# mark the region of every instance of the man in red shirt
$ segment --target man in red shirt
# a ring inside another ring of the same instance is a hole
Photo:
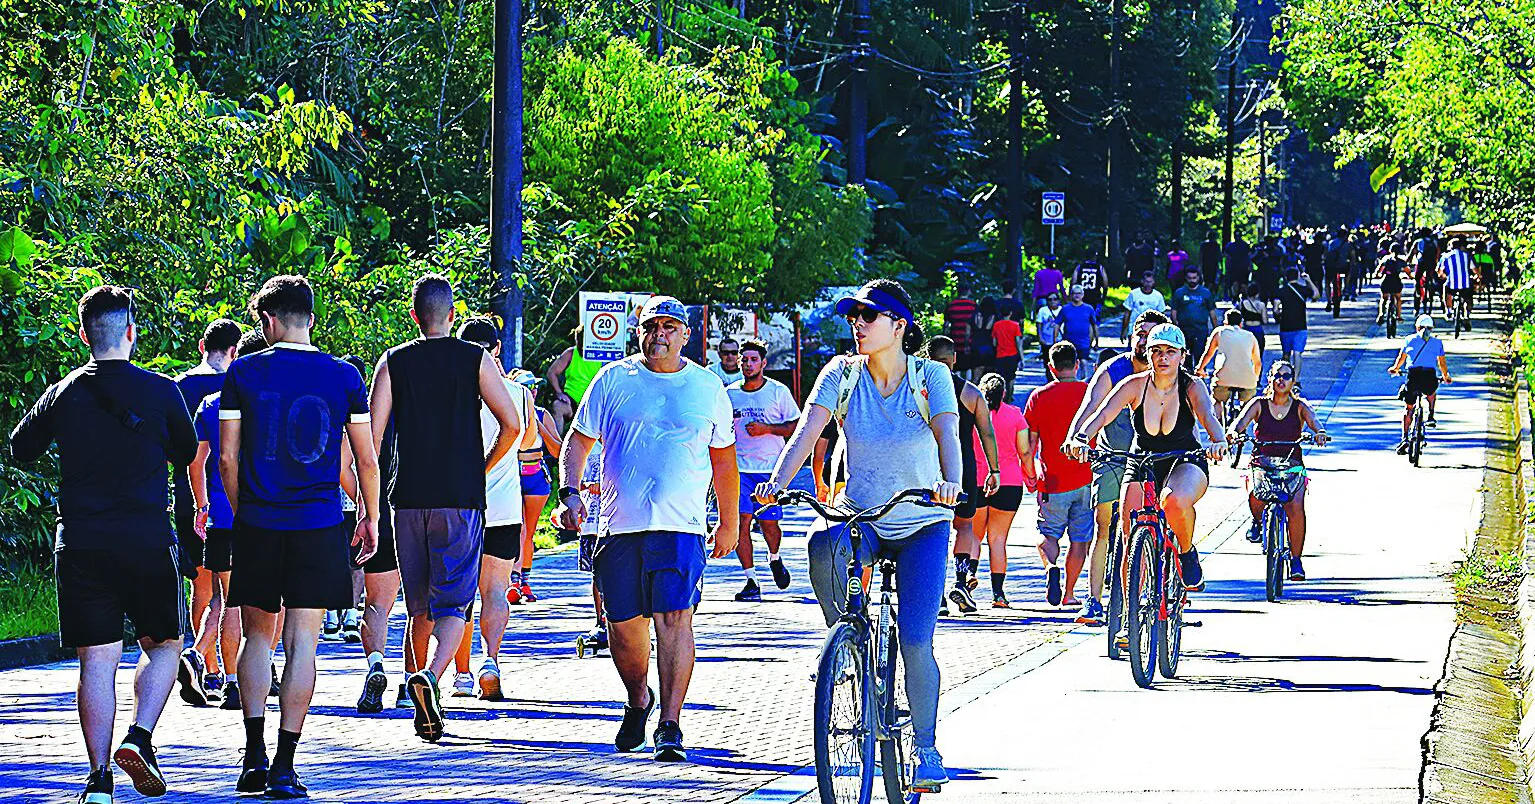
[[[949,302],[944,311],[944,319],[947,333],[955,343],[957,354],[956,371],[963,376],[974,367],[974,350],[971,334],[971,325],[978,313],[977,302],[969,298],[967,284],[962,280],[956,285],[956,298]]]
[[[993,370],[1005,380],[1005,401],[1013,402],[1014,388],[1020,357],[1021,328],[1017,320],[1022,311],[1015,306],[1006,309],[1000,317],[992,325],[990,333],[995,345],[995,359]]]
[[[1042,540],[1038,549],[1047,569],[1047,601],[1053,606],[1077,604],[1071,593],[1088,556],[1094,535],[1094,507],[1093,476],[1089,464],[1074,460],[1060,450],[1073,418],[1088,390],[1087,384],[1077,379],[1079,361],[1076,346],[1064,341],[1054,345],[1049,352],[1050,367],[1055,380],[1033,391],[1025,407],[1024,417],[1028,427],[1023,459],[1026,476],[1038,478],[1039,502],[1038,522]],[[1063,534],[1069,535],[1070,545],[1066,565],[1066,583],[1063,597],[1058,541]],[[1043,472],[1036,470],[1036,459],[1042,464]]]

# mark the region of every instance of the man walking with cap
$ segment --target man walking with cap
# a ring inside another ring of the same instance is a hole
[[[91,351],[91,361],[48,388],[11,434],[13,458],[29,462],[39,458],[57,441],[60,473],[57,543],[55,557],[61,645],[73,649],[79,660],[78,711],[91,771],[79,800],[85,804],[111,804],[114,784],[108,760],[117,706],[115,676],[121,658],[124,614],[132,621],[141,648],[132,725],[112,758],[132,778],[135,790],[148,797],[166,793],[150,736],[168,699],[176,675],[182,630],[175,540],[166,508],[167,463],[184,472],[198,447],[184,403],[173,381],[132,365],[130,359],[137,336],[133,299],[127,289],[102,285],[85,294],[79,303],[80,336]]]
[[[594,558],[594,575],[607,613],[610,652],[628,694],[615,746],[622,753],[643,748],[648,717],[657,705],[657,694],[646,685],[650,662],[650,626],[654,620],[660,685],[660,723],[654,734],[654,758],[659,761],[684,761],[686,757],[679,720],[694,665],[693,609],[701,598],[707,528],[706,492],[712,481],[720,515],[711,556],[720,559],[735,549],[738,536],[739,483],[731,402],[720,380],[681,354],[691,335],[685,308],[676,298],[655,295],[644,306],[639,317],[641,353],[609,364],[598,373],[575,417],[561,451],[558,521],[565,528],[578,529],[585,512],[577,485],[594,444],[600,439],[602,452],[601,503],[604,526]]]
[[[394,468],[387,482],[399,565],[415,655],[424,660],[422,668],[405,681],[415,709],[414,727],[418,736],[431,743],[442,738],[445,726],[438,684],[456,654],[479,583],[486,503],[486,473],[518,445],[524,421],[493,357],[480,345],[449,336],[455,316],[453,287],[445,277],[429,273],[414,284],[411,314],[422,336],[386,352],[377,365],[372,392],[373,438],[381,444],[386,424],[393,418],[395,441]],[[481,401],[500,425],[488,456],[482,444]]]

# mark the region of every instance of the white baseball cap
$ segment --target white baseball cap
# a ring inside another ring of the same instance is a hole
[[[1418,316],[1415,322],[1416,328],[1422,329],[1426,328],[1431,330],[1434,326],[1434,319],[1432,315],[1427,313],[1425,313]]]

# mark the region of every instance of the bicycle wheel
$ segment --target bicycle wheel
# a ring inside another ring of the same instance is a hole
[[[818,787],[822,804],[869,804],[873,790],[875,738],[865,674],[867,643],[864,633],[852,623],[839,622],[832,628],[823,645],[816,679],[814,749]]]
[[[1276,504],[1269,504],[1264,510],[1264,543],[1266,570],[1265,596],[1269,602],[1276,602],[1282,598],[1287,568],[1284,558],[1284,546],[1287,535],[1283,509]]]
[[[1387,334],[1388,338],[1393,339],[1397,338],[1398,328],[1398,322],[1396,316],[1388,316],[1386,323],[1387,325]]]
[[[1112,660],[1121,659],[1122,653],[1117,641],[1118,632],[1124,627],[1124,608],[1125,604],[1124,575],[1120,569],[1125,555],[1123,539],[1119,527],[1116,503],[1114,516],[1111,520],[1110,540],[1105,567],[1107,576],[1108,592],[1108,605],[1105,619],[1107,643],[1107,656]]]
[[[1415,467],[1419,466],[1425,440],[1422,407],[1427,402],[1423,399],[1415,409],[1412,425],[1411,436],[1409,440],[1408,457],[1411,465]]]
[[[881,627],[877,656],[882,657],[877,673],[878,703],[882,727],[876,735],[879,741],[879,760],[886,798],[889,804],[916,804],[922,795],[910,789],[916,765],[914,727],[905,687],[906,682],[904,666],[900,655],[898,629],[892,621]]]
[[[1165,678],[1171,679],[1176,677],[1181,648],[1182,614],[1186,595],[1177,558],[1173,551],[1164,549],[1162,567],[1163,575],[1162,588],[1168,616],[1158,620],[1158,669]]]
[[[1131,559],[1127,606],[1127,624],[1129,635],[1129,653],[1132,675],[1138,686],[1149,689],[1154,680],[1157,645],[1157,621],[1160,605],[1160,591],[1157,577],[1159,549],[1157,543],[1159,536],[1155,528],[1144,524],[1133,531],[1130,541]]]

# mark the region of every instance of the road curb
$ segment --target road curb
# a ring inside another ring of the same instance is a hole
[[[45,664],[72,658],[73,652],[67,651],[60,647],[59,635],[55,633],[10,640],[0,641],[0,670],[7,670],[34,665]]]

